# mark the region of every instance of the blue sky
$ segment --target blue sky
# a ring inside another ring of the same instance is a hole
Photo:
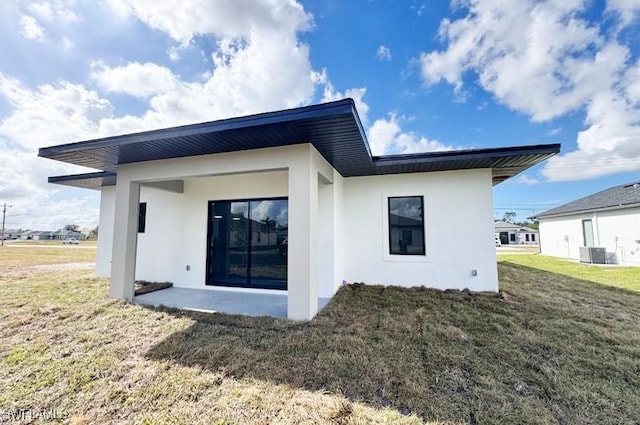
[[[71,222],[92,228],[98,223],[99,193],[48,185],[46,176],[77,172],[83,169],[35,157],[39,147],[112,135],[300,106],[349,96],[355,99],[374,154],[555,143],[562,143],[562,154],[494,188],[496,216],[515,210],[522,218],[611,186],[640,180],[640,0],[578,1],[553,2],[518,0],[389,1],[197,0],[42,0],[32,1],[4,0],[0,5],[0,44],[0,201],[12,204],[7,219],[8,227],[55,229]]]

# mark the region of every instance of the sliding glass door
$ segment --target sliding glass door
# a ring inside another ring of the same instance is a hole
[[[266,199],[224,201],[209,201],[208,227],[207,284],[212,285],[275,289],[287,289],[288,225],[288,202],[286,198],[270,198]]]

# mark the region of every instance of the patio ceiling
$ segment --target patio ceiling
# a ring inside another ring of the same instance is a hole
[[[96,188],[115,184],[118,165],[140,162],[273,147],[309,143],[344,177],[482,168],[492,168],[495,185],[558,153],[561,146],[557,144],[467,150],[400,155],[372,156],[367,140],[352,98],[334,102],[248,116],[164,129],[41,148],[39,156],[104,171],[99,173],[51,177],[49,182],[87,188]]]

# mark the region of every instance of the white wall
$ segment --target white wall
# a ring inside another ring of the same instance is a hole
[[[583,246],[582,219],[592,219],[594,235],[594,246],[606,248],[608,263],[635,266],[640,266],[640,243],[635,242],[640,240],[640,208],[629,208],[631,209],[603,211],[559,217],[540,219],[540,238],[541,254],[564,258],[579,259],[579,247]]]
[[[369,284],[412,286],[422,285],[442,289],[461,289],[497,291],[498,286],[494,236],[491,171],[487,169],[475,170],[423,173],[351,178],[344,180],[344,225],[343,229],[345,258],[344,277],[348,282],[363,282]],[[387,200],[388,196],[419,196],[424,196],[426,256],[389,255]],[[472,276],[472,270],[477,270],[477,276]]]
[[[96,259],[96,267],[95,272],[96,276],[106,278],[110,277],[111,271],[111,261],[113,241],[114,220],[115,210],[115,186],[108,186],[101,189],[99,228]]]
[[[300,145],[290,147],[151,162],[121,166],[118,180],[142,182],[140,201],[147,202],[146,232],[137,236],[136,280],[171,281],[177,286],[205,289],[220,289],[206,285],[207,221],[208,200],[248,199],[289,196],[291,181],[288,169],[294,161],[307,158],[311,165],[309,171],[318,184],[317,238],[315,248],[317,259],[313,273],[317,280],[317,296],[330,297],[343,281],[406,286],[423,285],[443,289],[498,290],[494,240],[491,171],[487,169],[462,171],[345,178],[330,167],[314,149]],[[423,195],[425,200],[426,256],[393,256],[388,253],[387,197]],[[115,189],[105,188],[102,197],[98,269],[107,277],[112,244],[109,228],[113,229]],[[181,178],[184,182],[184,193],[176,193],[144,186],[144,182]],[[259,172],[248,172],[258,165],[265,169]],[[289,282],[290,294],[292,284],[304,284],[300,282]],[[472,276],[472,270],[477,270],[477,276]]]
[[[184,186],[184,193],[180,194],[146,187],[141,188],[140,202],[147,202],[147,213],[146,232],[138,235],[136,279],[152,281],[169,281],[180,287],[204,288],[215,289],[211,287],[205,287],[206,269],[208,201],[277,197],[288,196],[288,179],[286,171],[269,172],[186,179]]]
[[[342,282],[344,266],[343,235],[342,225],[343,221],[342,198],[343,177],[334,169],[333,184],[328,184],[319,179],[318,196],[318,265],[317,269],[318,297],[329,298],[336,292]]]

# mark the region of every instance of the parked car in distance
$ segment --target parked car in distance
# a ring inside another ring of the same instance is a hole
[[[79,241],[77,239],[73,238],[65,238],[62,243],[65,244],[74,245],[78,245],[79,243]]]

